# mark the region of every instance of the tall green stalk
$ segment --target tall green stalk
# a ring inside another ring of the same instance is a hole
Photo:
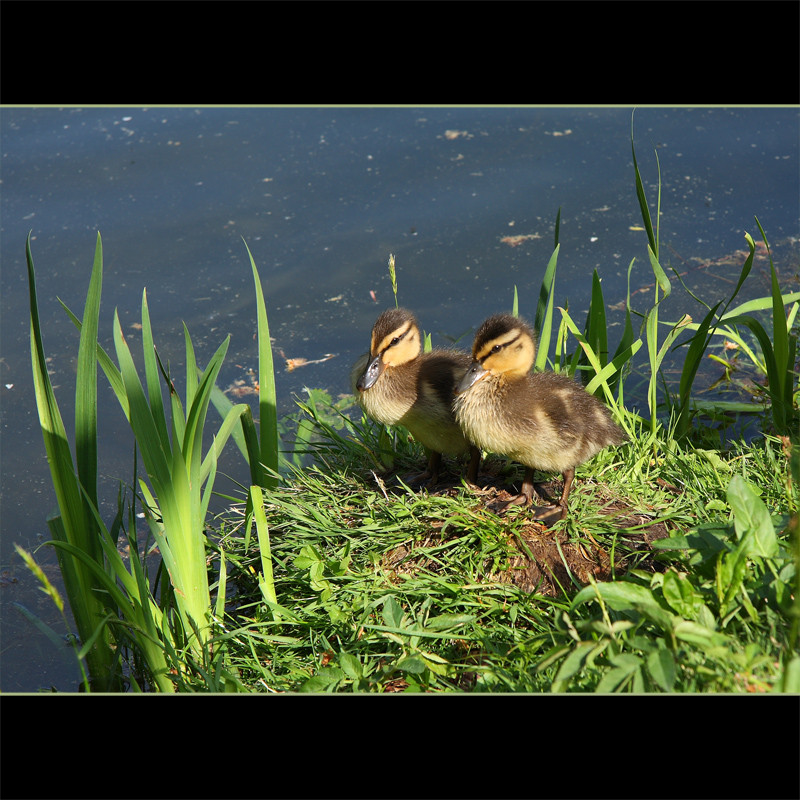
[[[26,241],[26,255],[29,285],[31,358],[37,410],[59,511],[48,518],[48,524],[55,539],[85,553],[99,564],[103,562],[101,532],[92,513],[97,504],[96,481],[97,472],[96,419],[97,411],[95,354],[102,280],[102,244],[98,234],[93,269],[85,305],[79,347],[75,410],[75,440],[77,468],[76,472],[66,433],[47,369],[39,316],[34,267],[29,235]],[[86,564],[66,556],[61,548],[57,552],[68,598],[81,640],[97,642],[85,655],[93,685],[103,689],[114,689],[120,685],[119,665],[111,647],[111,636],[105,625],[109,615],[116,616],[117,611],[108,595],[101,591],[96,577]]]
[[[558,256],[560,249],[559,237],[560,229],[560,209],[558,210],[555,225],[554,250],[547,265],[540,289],[534,323],[534,329],[537,336],[537,349],[534,367],[535,371],[543,371],[547,365],[552,329],[552,323],[554,304],[554,287]]]
[[[249,465],[251,484],[246,496],[246,548],[249,544],[252,520],[255,520],[262,567],[262,576],[258,579],[266,601],[276,604],[269,539],[269,530],[263,508],[263,490],[270,491],[276,488],[280,479],[281,455],[277,419],[277,402],[271,342],[265,301],[261,282],[255,262],[245,241],[253,277],[256,300],[258,358],[259,426],[257,430],[250,408],[246,407],[241,416],[241,429],[234,429],[232,436]],[[212,389],[212,401],[220,415],[226,417],[233,407],[231,402],[217,386]],[[273,609],[274,617],[278,619],[278,612]],[[396,280],[393,274],[393,284],[396,290]],[[392,268],[395,260],[391,257]]]
[[[250,409],[246,408],[241,418],[241,430],[235,430],[232,435],[237,446],[249,465],[251,484],[267,489],[274,489],[279,482],[280,454],[280,441],[277,422],[277,402],[271,341],[262,285],[255,262],[249,249],[245,243],[252,271],[256,300],[257,323],[259,424],[257,428]],[[212,402],[221,416],[225,417],[234,405],[217,386],[212,392]]]
[[[635,152],[632,114],[631,133],[631,142],[636,194],[648,240],[647,250],[649,262],[655,278],[653,303],[644,316],[644,325],[650,369],[650,375],[647,393],[651,433],[655,433],[657,426],[657,387],[662,363],[669,349],[683,329],[692,322],[691,317],[685,315],[673,325],[659,348],[658,339],[659,317],[659,306],[671,293],[671,283],[659,261],[659,238],[661,186],[660,164],[655,150],[657,178],[656,224],[654,228]],[[628,298],[628,307],[630,310],[630,298]]]

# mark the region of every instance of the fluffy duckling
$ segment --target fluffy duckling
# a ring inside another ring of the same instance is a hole
[[[454,408],[456,418],[467,438],[483,449],[508,456],[527,467],[520,494],[506,504],[531,504],[535,493],[533,482],[534,470],[562,473],[564,483],[563,491],[557,506],[538,506],[533,517],[549,523],[567,515],[567,502],[577,467],[607,446],[619,444],[626,440],[623,431],[612,419],[607,408],[572,379],[552,372],[530,373],[535,357],[535,338],[533,330],[522,319],[506,314],[498,314],[487,319],[477,331],[472,352],[473,362],[457,387]]]
[[[382,312],[373,326],[369,354],[357,362],[351,375],[360,405],[372,419],[387,425],[403,425],[430,453],[427,470],[416,481],[430,479],[430,485],[437,483],[442,453],[452,455],[471,454],[466,478],[472,483],[476,481],[480,455],[479,449],[470,443],[454,419],[452,408],[455,386],[464,376],[471,361],[469,354],[439,349],[423,354],[420,330],[415,316],[407,309],[395,308]]]

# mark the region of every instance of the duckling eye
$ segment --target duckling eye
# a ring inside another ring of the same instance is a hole
[[[500,351],[502,349],[503,345],[498,344],[493,347],[490,352],[492,353],[496,353]]]
[[[391,341],[389,345],[390,347],[395,345],[400,341],[400,337],[394,337]]]

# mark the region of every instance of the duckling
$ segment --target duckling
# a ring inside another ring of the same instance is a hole
[[[558,505],[537,506],[533,518],[549,523],[566,517],[568,497],[574,480],[575,468],[607,446],[621,444],[626,438],[603,404],[572,379],[552,372],[532,373],[536,347],[534,331],[522,320],[509,314],[498,314],[487,319],[477,331],[472,350],[473,362],[456,389],[454,413],[467,438],[483,449],[508,456],[526,466],[526,470],[520,493],[506,504],[503,509],[513,504],[532,504],[534,493],[533,470],[561,473],[565,482]]]
[[[471,454],[466,477],[470,483],[476,483],[481,451],[468,441],[453,417],[452,406],[455,385],[462,379],[471,361],[469,354],[439,349],[423,354],[419,325],[412,312],[397,307],[383,312],[373,325],[369,354],[357,362],[351,375],[360,405],[372,419],[387,425],[403,425],[430,453],[427,470],[415,479],[419,482],[428,479],[431,486],[438,481],[442,453],[452,455]]]

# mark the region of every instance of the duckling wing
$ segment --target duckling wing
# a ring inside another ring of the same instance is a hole
[[[568,377],[552,373],[535,373],[527,376],[525,402],[517,409],[528,432],[527,440],[531,445],[532,456],[538,463],[531,464],[542,470],[550,469],[562,471],[582,463],[609,445],[622,443],[625,435],[612,419],[608,410],[601,402],[585,391],[581,385]]]
[[[418,395],[428,395],[431,400],[447,409],[451,408],[455,391],[455,387],[463,377],[471,361],[470,357],[463,353],[443,351],[434,351],[420,356],[420,366],[417,379]]]
[[[416,439],[429,449],[450,454],[464,453],[468,448],[468,444],[454,417],[452,406],[455,386],[465,372],[471,360],[466,354],[435,351],[420,357],[419,369],[416,378],[416,400],[402,421]]]

